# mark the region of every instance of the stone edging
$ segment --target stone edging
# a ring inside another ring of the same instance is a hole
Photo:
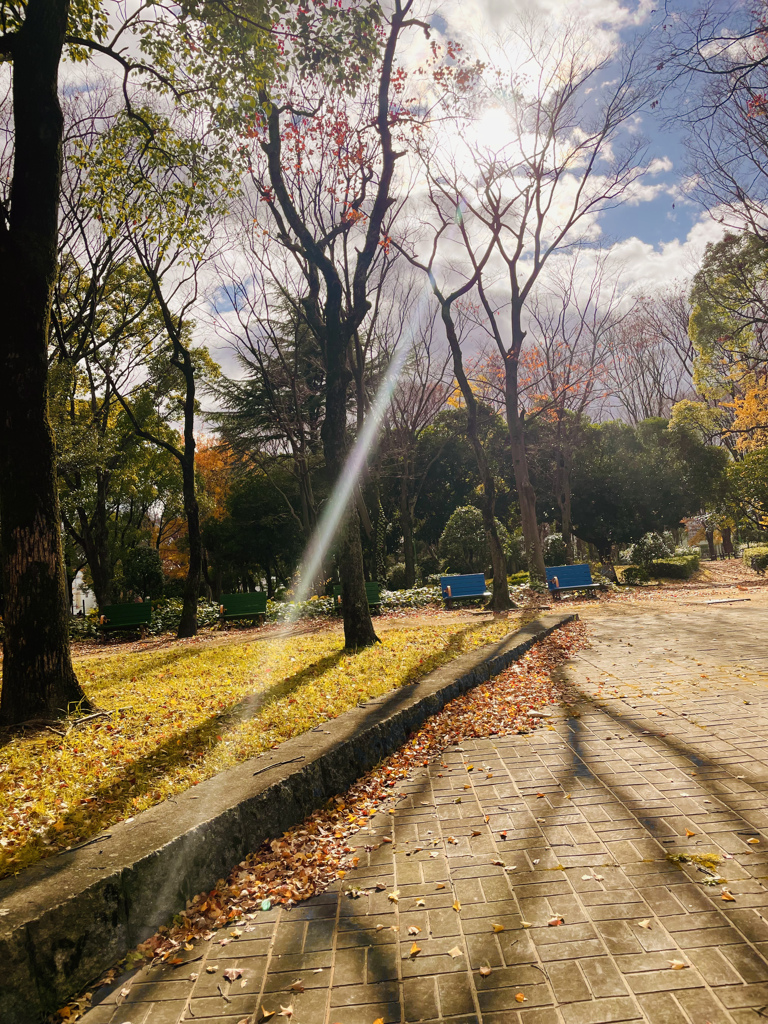
[[[459,657],[417,681],[345,713],[318,729],[286,741],[267,755],[248,760],[100,834],[87,845],[37,864],[0,886],[0,1016],[0,1024],[24,1024],[55,1009],[177,913],[194,894],[209,889],[266,839],[279,835],[339,793],[404,743],[408,735],[455,697],[499,673],[522,656],[531,645],[578,615],[546,615],[495,643]]]

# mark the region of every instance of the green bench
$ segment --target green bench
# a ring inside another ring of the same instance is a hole
[[[381,583],[372,581],[365,584],[366,595],[369,607],[373,608],[381,606]],[[335,611],[339,614],[342,610],[342,588],[339,584],[333,587],[333,602]]]
[[[237,619],[258,618],[262,621],[265,619],[267,610],[267,594],[263,591],[257,591],[222,595],[220,599],[220,619],[224,621]]]
[[[143,637],[151,621],[152,609],[151,602],[108,606],[100,610],[98,629],[105,633],[111,631],[139,629]]]

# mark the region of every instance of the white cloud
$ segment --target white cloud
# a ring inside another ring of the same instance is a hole
[[[650,289],[667,287],[676,281],[689,282],[698,268],[707,243],[719,241],[725,232],[724,228],[708,215],[703,215],[693,226],[683,240],[677,239],[655,246],[642,241],[636,237],[629,238],[614,245],[611,250],[610,260],[620,267],[623,288],[636,293],[646,292]]]

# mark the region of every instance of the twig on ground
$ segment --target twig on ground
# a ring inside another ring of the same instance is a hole
[[[264,766],[253,773],[254,776],[273,768],[279,767],[303,760],[305,759],[305,755],[301,755],[286,761],[277,762]]]

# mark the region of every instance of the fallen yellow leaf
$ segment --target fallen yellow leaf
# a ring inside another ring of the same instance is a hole
[[[504,925],[497,923],[493,923],[492,926],[494,933],[499,933],[505,931]]]

